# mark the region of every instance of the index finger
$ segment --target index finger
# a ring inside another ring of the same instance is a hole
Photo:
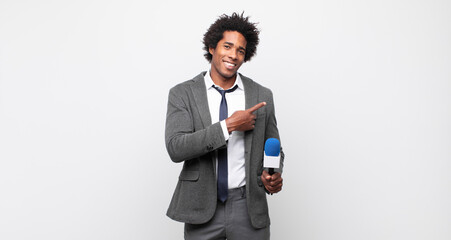
[[[266,102],[261,102],[252,107],[246,110],[252,113],[253,112],[266,105]]]

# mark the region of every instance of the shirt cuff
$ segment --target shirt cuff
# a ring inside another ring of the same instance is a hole
[[[228,132],[227,126],[225,120],[224,120],[220,121],[220,122],[222,129],[225,140],[225,141],[229,141],[228,140],[230,136]]]

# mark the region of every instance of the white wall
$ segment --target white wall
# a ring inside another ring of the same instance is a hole
[[[170,161],[164,146],[164,125],[168,89],[178,83],[188,79],[209,67],[203,57],[201,38],[208,26],[221,14],[245,10],[262,30],[257,57],[242,67],[241,72],[273,90],[282,142],[287,156],[283,192],[270,197],[273,239],[335,240],[409,239],[451,240],[451,3],[445,0],[381,1],[198,1],[78,1],[35,1],[1,0],[0,9],[0,239],[59,239],[183,239],[183,224],[169,220],[165,215],[181,166]]]

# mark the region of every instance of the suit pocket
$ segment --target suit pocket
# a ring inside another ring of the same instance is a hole
[[[197,181],[199,177],[199,171],[182,171],[179,176],[179,180],[184,181]]]

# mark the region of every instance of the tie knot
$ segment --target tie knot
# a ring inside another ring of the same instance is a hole
[[[224,93],[229,93],[235,91],[238,87],[238,85],[235,85],[234,87],[227,90],[223,90],[218,87],[213,85],[214,88],[223,96],[226,94]]]

